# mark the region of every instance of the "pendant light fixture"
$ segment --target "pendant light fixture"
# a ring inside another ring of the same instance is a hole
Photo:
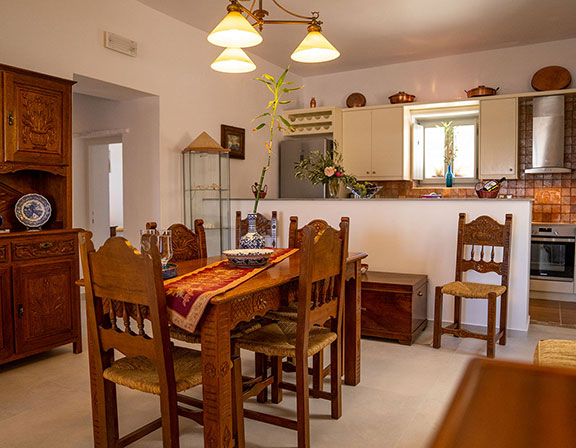
[[[213,30],[208,37],[209,42],[218,46],[226,47],[222,54],[217,58],[211,66],[214,70],[229,73],[242,73],[254,70],[256,66],[244,52],[242,48],[252,47],[262,42],[262,37],[256,29],[262,31],[265,24],[303,24],[308,25],[308,34],[296,49],[291,56],[294,61],[308,63],[326,62],[337,58],[341,55],[336,48],[321,34],[322,21],[319,21],[319,12],[312,12],[310,17],[296,14],[281,6],[277,0],[271,0],[277,7],[286,13],[301,20],[270,20],[265,18],[270,14],[263,7],[263,0],[258,0],[258,8],[254,8],[257,0],[253,0],[252,7],[248,9],[241,5],[238,0],[231,0],[227,8],[228,13],[225,17]],[[246,17],[250,18],[255,21],[252,25]]]
[[[245,73],[250,72],[256,69],[256,66],[244,51],[240,48],[226,48],[215,61],[211,64],[211,68],[216,71],[227,73]]]

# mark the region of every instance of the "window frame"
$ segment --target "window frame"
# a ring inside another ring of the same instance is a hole
[[[431,113],[412,114],[412,130],[411,134],[412,142],[412,152],[413,180],[417,181],[419,186],[425,186],[440,185],[445,183],[445,178],[425,178],[425,172],[426,149],[425,140],[425,129],[433,127],[447,121],[452,121],[458,125],[474,125],[474,177],[458,177],[454,176],[453,182],[459,186],[469,186],[478,183],[479,163],[479,108],[467,109],[455,112],[453,111],[443,111],[439,110]],[[417,149],[417,126],[421,126],[421,147]],[[444,174],[446,171],[448,165],[444,164]]]

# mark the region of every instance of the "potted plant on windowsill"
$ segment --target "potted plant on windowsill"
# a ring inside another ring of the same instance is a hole
[[[443,122],[439,125],[442,126],[444,130],[444,162],[446,166],[446,174],[445,178],[446,182],[446,187],[453,187],[453,182],[454,174],[453,169],[454,161],[456,157],[457,148],[455,148],[454,143],[454,123],[451,121],[447,122]]]
[[[264,248],[264,237],[258,234],[256,230],[256,219],[259,201],[265,194],[263,185],[265,176],[270,167],[275,131],[280,131],[284,130],[289,133],[295,130],[290,124],[278,111],[279,106],[291,103],[293,101],[288,99],[283,99],[284,95],[301,88],[301,86],[297,87],[288,87],[295,83],[285,80],[290,67],[287,67],[277,80],[269,74],[264,74],[256,80],[265,84],[267,89],[272,93],[272,100],[268,101],[267,111],[255,117],[252,121],[263,119],[253,130],[255,132],[267,127],[269,134],[269,138],[264,142],[268,153],[266,165],[262,168],[259,181],[252,187],[255,198],[254,206],[252,213],[248,214],[248,220],[249,226],[247,234],[240,238],[240,247],[244,249],[249,248]]]

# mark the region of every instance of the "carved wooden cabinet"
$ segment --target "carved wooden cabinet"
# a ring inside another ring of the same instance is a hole
[[[3,219],[3,227],[11,233],[0,233],[0,364],[65,344],[73,343],[74,352],[79,353],[81,349],[79,290],[75,283],[78,278],[78,257],[77,230],[72,229],[71,126],[71,81],[0,64],[0,98],[3,106],[0,110],[0,147],[2,154],[0,161],[0,214]],[[15,204],[22,196],[31,193],[41,194],[51,203],[52,215],[40,231],[28,231],[16,218],[14,211]]]
[[[363,336],[369,336],[395,339],[404,344],[411,345],[419,334],[427,327],[427,275],[400,274],[370,271],[362,275],[362,297],[361,332]]]
[[[68,84],[61,81],[41,78],[17,72],[4,71],[5,125],[6,145],[4,153],[4,161],[49,165],[69,165],[69,148],[70,120],[66,115],[70,113],[70,90]]]

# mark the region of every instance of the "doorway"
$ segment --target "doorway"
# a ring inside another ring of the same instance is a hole
[[[121,136],[110,140],[120,140],[111,142],[93,141],[87,140],[88,162],[88,198],[89,230],[93,233],[93,240],[95,247],[99,247],[111,236],[122,236],[124,229],[124,213],[122,161],[122,147]]]

